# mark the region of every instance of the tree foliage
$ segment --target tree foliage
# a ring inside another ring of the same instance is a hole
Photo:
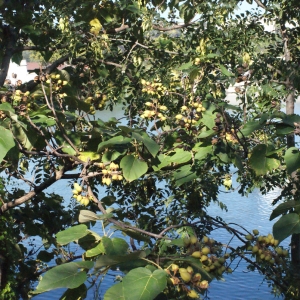
[[[4,1],[0,3],[1,15],[0,39],[2,44],[0,82],[1,86],[0,123],[1,198],[0,223],[4,237],[0,240],[1,298],[6,299],[24,298],[60,287],[68,288],[61,299],[85,298],[89,287],[97,282],[97,278],[118,267],[125,274],[121,282],[114,285],[106,292],[104,299],[165,299],[197,298],[206,293],[209,282],[231,272],[230,264],[237,258],[247,260],[250,270],[256,269],[270,280],[276,294],[284,294],[287,299],[299,299],[299,278],[295,272],[300,262],[298,170],[300,166],[299,151],[295,143],[295,135],[299,134],[300,118],[292,109],[299,90],[299,9],[297,1],[253,1],[254,9],[243,11],[236,10],[244,1],[100,1]],[[264,194],[276,187],[281,187],[281,195],[273,201],[275,208],[270,218],[280,217],[273,227],[273,235],[261,236],[255,229],[252,233],[243,228],[236,228],[208,215],[206,209],[212,201],[224,208],[219,196],[221,191],[237,189],[242,197],[257,188]],[[35,80],[19,86],[8,86],[5,82],[10,59],[19,63],[23,51],[39,51],[46,62],[55,54],[56,60],[43,69]],[[222,244],[208,237],[214,228],[223,228],[238,238],[242,244],[236,248]],[[46,190],[58,181],[64,181],[67,188],[74,191],[71,201]],[[101,120],[100,111],[117,107],[124,109],[124,119]],[[44,243],[38,250],[22,242],[27,236],[39,236]],[[226,90],[234,84],[238,105],[228,104]],[[278,243],[292,235],[292,258]],[[68,246],[75,242],[84,253],[76,257]],[[124,238],[109,235],[112,230],[122,232]],[[93,226],[100,222],[103,232],[94,232]],[[46,270],[35,290],[31,287]],[[237,179],[238,187],[232,185],[232,176]],[[271,24],[273,29],[265,30],[265,24]],[[100,198],[104,187],[107,196]],[[62,71],[56,68],[65,63]],[[286,113],[280,110],[285,105]]]

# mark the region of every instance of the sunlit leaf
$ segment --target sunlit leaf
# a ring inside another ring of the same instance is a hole
[[[288,213],[290,214],[283,215],[273,226],[273,234],[275,239],[279,240],[280,243],[282,241],[293,234],[299,234],[300,232],[300,219],[299,214],[295,213]]]
[[[56,234],[58,244],[65,245],[73,241],[75,241],[83,237],[89,233],[89,232],[86,225],[82,224],[81,224],[69,228]]]
[[[299,149],[295,147],[292,147],[288,149],[287,150],[284,157],[286,163],[287,171],[290,174],[300,168],[300,154]]]
[[[100,256],[96,261],[95,266],[96,270],[97,268],[101,268],[105,266],[111,266],[122,263],[127,262],[138,260],[139,260],[146,257],[146,252],[144,251],[136,251],[125,255],[106,255]]]
[[[288,212],[291,209],[296,209],[296,210],[300,209],[300,205],[299,201],[291,200],[288,201],[283,203],[282,203],[275,208],[272,212],[271,217],[270,215],[270,220],[272,220],[277,217]]]
[[[129,181],[132,181],[137,179],[143,175],[147,172],[148,166],[146,162],[142,161],[138,158],[137,158],[132,155],[125,155],[127,156],[123,157],[120,163],[120,167],[122,168],[124,178]]]
[[[158,294],[164,290],[167,284],[166,272],[162,270],[156,270],[152,273],[149,269],[145,268],[137,268],[130,271],[123,279],[122,283],[112,287],[107,291],[104,297],[104,300],[118,299],[133,300],[131,299],[149,300],[153,300]],[[120,290],[118,295],[117,290]],[[117,298],[113,297],[117,296]]]
[[[254,170],[257,175],[264,175],[273,170],[274,170],[280,166],[280,162],[277,158],[273,157],[268,157],[266,156],[268,151],[267,147],[268,146],[264,144],[260,144],[256,146],[255,146],[251,154],[251,156],[249,160],[249,164],[253,170]]]
[[[98,152],[107,147],[111,147],[115,145],[119,145],[126,144],[130,143],[132,139],[130,138],[125,137],[121,136],[116,136],[106,141],[102,142],[98,145]]]
[[[156,156],[159,150],[159,145],[154,141],[145,133],[141,133],[133,132],[132,135],[132,137],[141,142],[142,142],[154,158]]]
[[[94,263],[90,261],[83,261],[79,262],[72,262],[60,265],[53,268],[48,271],[43,275],[42,279],[33,293],[37,294],[59,288],[72,288],[70,289],[76,288],[85,282],[87,278],[86,270],[77,271],[80,269],[88,269],[92,268]]]
[[[10,149],[14,147],[15,145],[15,143],[13,135],[10,131],[1,126],[0,127],[1,134],[0,137],[0,161],[1,163],[3,159]]]

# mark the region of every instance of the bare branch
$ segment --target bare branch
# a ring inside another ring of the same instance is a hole
[[[13,201],[8,202],[3,204],[0,209],[0,215],[11,208],[18,206],[28,201],[41,192],[46,189],[54,183],[62,178],[66,170],[63,168],[60,170],[55,172],[55,175],[44,182],[40,185],[35,188],[34,190],[29,192],[25,195]]]
[[[109,34],[118,33],[125,30],[129,28],[129,25],[124,25],[123,23],[123,25],[117,28],[111,29],[109,29],[105,32]]]
[[[258,6],[266,10],[267,10],[267,7],[259,0],[254,0],[257,4]]]
[[[163,27],[155,25],[153,25],[153,29],[160,31],[170,31],[183,28],[193,25],[196,22],[194,21],[195,22],[191,22],[184,24],[182,24],[174,25],[170,27]]]

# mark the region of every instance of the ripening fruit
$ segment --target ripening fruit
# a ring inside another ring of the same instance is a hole
[[[203,242],[206,243],[210,242],[209,241],[209,238],[206,236],[203,237]]]
[[[208,258],[206,255],[202,255],[200,258],[200,261],[203,262],[209,259]]]
[[[177,272],[179,270],[179,266],[177,264],[173,264],[171,265],[171,269],[173,272]]]
[[[187,238],[187,237],[183,239],[184,245],[186,247],[188,247],[190,244],[190,238]]]
[[[183,116],[180,114],[179,114],[174,117],[178,120],[181,120]]]
[[[206,255],[210,253],[210,248],[206,247],[204,247],[204,249],[203,247],[201,251],[202,253],[202,254]]]
[[[103,182],[107,185],[110,185],[112,180],[111,179],[110,177],[107,177],[105,182]]]
[[[253,232],[254,235],[259,235],[259,231],[256,229],[254,229]]]
[[[158,108],[162,111],[165,111],[169,109],[164,105],[162,105]]]
[[[201,256],[201,252],[200,251],[197,251],[193,252],[191,256],[195,258],[200,258]]]
[[[288,252],[287,250],[283,250],[282,253],[283,256],[287,257],[289,253]]]
[[[198,285],[199,287],[203,289],[207,289],[208,287],[208,281],[206,280],[201,281]]]
[[[193,281],[200,281],[201,279],[201,274],[200,273],[196,273],[193,277]]]
[[[189,282],[191,280],[192,276],[187,270],[188,269],[183,268],[179,268],[179,272],[181,277],[184,282]]]
[[[74,189],[79,193],[81,193],[82,192],[82,188],[78,183],[74,183]]]
[[[278,255],[282,255],[283,253],[283,249],[279,247],[278,246],[275,250]]]
[[[57,79],[61,78],[60,77],[60,75],[58,74],[54,77]]]
[[[225,263],[225,258],[224,257],[220,257],[218,260],[218,261],[221,265]]]
[[[190,239],[190,243],[192,244],[196,244],[198,241],[197,237],[193,236],[191,236]]]
[[[199,296],[198,293],[194,290],[189,290],[187,294],[188,296],[188,297],[196,299],[200,297]]]
[[[186,269],[188,273],[193,274],[194,272],[193,268],[190,266],[189,265]]]
[[[266,262],[267,261],[270,261],[272,257],[270,256],[272,255],[267,254],[265,257]]]
[[[72,190],[73,195],[78,195],[78,191],[74,189],[75,190]]]
[[[112,176],[112,180],[118,180],[118,174],[113,174]]]
[[[257,253],[259,249],[258,246],[254,245],[256,246],[253,246],[252,251],[252,253]]]
[[[82,197],[81,204],[84,204],[82,205],[87,206],[89,203],[89,199],[86,197]]]
[[[245,239],[249,241],[253,240],[253,236],[251,234],[247,234],[246,236],[245,234]]]
[[[81,202],[80,201],[82,200],[82,196],[80,195],[77,196],[77,201]]]

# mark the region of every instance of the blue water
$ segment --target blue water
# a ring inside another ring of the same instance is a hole
[[[258,229],[262,235],[266,235],[272,232],[272,225],[277,220],[269,221],[269,217],[273,208],[271,204],[273,199],[278,195],[279,190],[275,190],[267,195],[261,195],[259,191],[255,191],[247,197],[241,197],[236,191],[228,193],[225,192],[220,194],[219,199],[228,207],[228,212],[222,211],[217,204],[211,204],[208,211],[211,216],[221,216],[225,221],[239,224],[249,230]],[[277,299],[270,293],[271,289],[258,272],[248,272],[246,263],[242,261],[238,265],[234,273],[225,276],[224,281],[214,281],[210,284],[208,296],[210,300],[270,300]],[[101,299],[107,289],[114,283],[114,278],[121,272],[110,272],[104,279],[101,284],[99,289],[93,288],[89,291],[87,299]],[[54,192],[63,196],[65,201],[69,201],[71,197],[71,188],[66,190],[66,182],[58,182],[47,190],[49,192]],[[65,289],[59,289],[33,297],[37,300],[49,300],[47,299],[59,300]],[[212,233],[211,237],[223,243],[228,243],[231,237],[225,230],[217,230]],[[106,112],[101,118],[107,120],[112,116],[119,118],[123,116],[122,109],[114,113]],[[100,226],[91,229],[102,235],[102,230]],[[230,242],[233,247],[238,245],[238,241],[234,239]],[[281,245],[288,246],[290,240],[284,240]],[[105,196],[104,189],[100,198]],[[232,269],[236,268],[233,264]]]

